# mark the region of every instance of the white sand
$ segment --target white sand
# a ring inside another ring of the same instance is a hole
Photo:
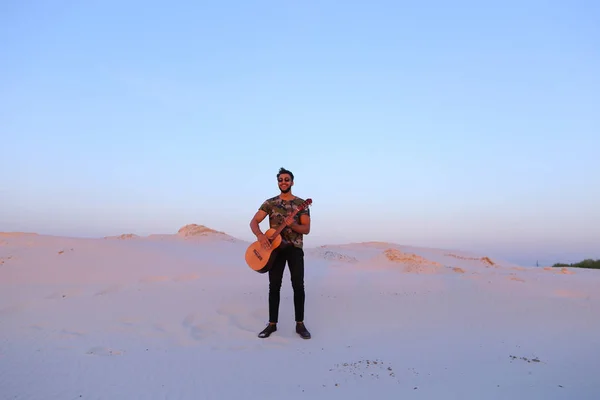
[[[525,268],[476,255],[433,249],[409,248],[386,243],[362,243],[306,249],[306,324],[314,337],[305,341],[295,333],[292,292],[287,269],[283,281],[279,330],[266,340],[256,337],[268,319],[267,295],[268,278],[249,269],[243,260],[247,243],[222,234],[193,227],[174,235],[131,236],[91,239],[9,234],[0,235],[0,399],[99,399],[364,399],[371,395],[378,399],[537,399],[600,400],[600,270]]]

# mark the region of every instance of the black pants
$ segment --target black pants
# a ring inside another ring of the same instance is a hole
[[[304,287],[304,253],[302,249],[291,245],[281,245],[284,246],[277,250],[277,254],[273,266],[269,271],[269,321],[273,323],[278,323],[280,299],[280,292],[286,260],[289,268],[294,297],[295,321],[304,321],[304,315],[305,292]]]

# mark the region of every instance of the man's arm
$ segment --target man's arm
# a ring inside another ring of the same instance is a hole
[[[251,230],[256,237],[258,237],[264,233],[260,230],[259,224],[264,220],[267,215],[267,213],[266,212],[262,210],[258,210],[250,222],[250,226]]]
[[[310,216],[307,214],[304,214],[300,215],[300,224],[296,223],[291,223],[290,228],[296,232],[306,235],[310,233]]]

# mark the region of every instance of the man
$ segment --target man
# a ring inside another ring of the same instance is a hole
[[[294,176],[292,172],[284,168],[280,168],[277,176],[280,195],[265,200],[250,222],[250,228],[264,248],[270,248],[270,241],[260,229],[259,224],[269,215],[269,228],[276,228],[283,223],[287,225],[281,232],[282,241],[278,249],[272,268],[268,271],[269,281],[269,324],[258,336],[265,339],[277,330],[282,279],[286,262],[289,268],[294,296],[294,302],[296,326],[296,331],[303,339],[310,339],[311,335],[304,324],[304,305],[305,301],[303,236],[310,232],[310,213],[307,207],[292,218],[291,214],[304,200],[293,195],[291,190],[294,183]]]

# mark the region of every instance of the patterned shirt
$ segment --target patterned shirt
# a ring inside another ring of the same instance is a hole
[[[282,200],[278,195],[264,201],[259,210],[266,212],[269,217],[269,224],[270,228],[277,229],[280,225],[285,223],[285,218],[293,213],[294,210],[306,200],[296,197],[291,200]],[[282,244],[290,244],[299,248],[303,248],[303,234],[293,231],[288,225],[281,231]],[[308,207],[297,213],[293,220],[300,225],[300,216],[304,214],[310,216],[310,212]]]

